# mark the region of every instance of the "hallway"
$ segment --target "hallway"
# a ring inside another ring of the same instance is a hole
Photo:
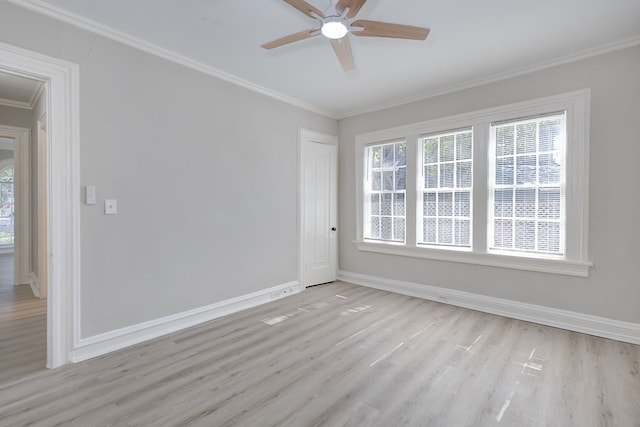
[[[13,254],[2,254],[0,258],[0,384],[5,383],[44,369],[46,362],[46,299],[35,298],[28,284],[13,286]]]

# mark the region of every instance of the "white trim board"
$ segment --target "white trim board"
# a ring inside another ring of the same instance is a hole
[[[32,291],[32,292],[36,298],[41,298],[40,287],[38,276],[33,272],[32,271],[29,275],[27,284],[28,283],[29,284]]]
[[[293,281],[255,292],[194,309],[145,322],[89,337],[80,339],[72,352],[71,361],[75,363],[99,356],[152,339],[184,329],[231,314],[276,300],[301,292],[305,288],[297,281]]]
[[[634,344],[640,345],[640,324],[621,321],[564,310],[476,294],[433,286],[372,276],[340,270],[337,275],[339,280],[364,286],[396,293],[453,305],[483,312],[554,327]]]

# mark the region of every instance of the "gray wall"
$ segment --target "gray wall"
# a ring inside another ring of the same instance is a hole
[[[85,337],[176,313],[296,280],[297,152],[298,126],[336,135],[338,122],[275,100],[6,3],[0,1],[0,41],[80,64],[80,119],[81,183],[97,185],[99,205],[81,207],[81,335]],[[103,199],[118,199],[118,216],[103,215]]]
[[[640,176],[638,161],[640,157],[640,48],[635,47],[495,83],[389,109],[341,120],[339,125],[340,147],[340,268],[346,271],[425,284],[633,322],[640,322],[640,265],[638,253],[640,202],[638,187]],[[590,257],[594,264],[589,278],[581,278],[361,252],[351,243],[356,237],[354,155],[354,139],[357,134],[566,92],[591,87],[592,96],[590,198]]]

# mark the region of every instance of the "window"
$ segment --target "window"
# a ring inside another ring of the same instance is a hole
[[[367,195],[368,199],[366,219],[367,225],[366,237],[370,239],[399,242],[403,242],[405,238],[405,204],[406,182],[406,143],[402,141],[375,145],[367,147]]]
[[[424,244],[449,245],[464,247],[470,247],[471,237],[471,209],[472,167],[472,133],[471,129],[461,131],[444,133],[421,138],[419,144],[422,148],[422,175],[423,179],[422,200],[422,231],[419,235],[419,243]]]
[[[415,257],[581,276],[587,276],[591,265],[588,259],[588,150],[589,90],[574,92],[356,136],[356,143],[357,238],[355,243],[360,250]]]
[[[509,250],[533,253],[560,255],[564,254],[565,182],[565,112],[552,115],[491,125],[491,134],[490,143],[492,159],[489,179],[491,203],[489,208],[490,216],[489,224],[490,250]]]

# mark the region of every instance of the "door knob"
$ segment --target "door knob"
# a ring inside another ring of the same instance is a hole
[[[337,228],[336,227],[332,227],[331,230],[333,232],[337,231]]]

